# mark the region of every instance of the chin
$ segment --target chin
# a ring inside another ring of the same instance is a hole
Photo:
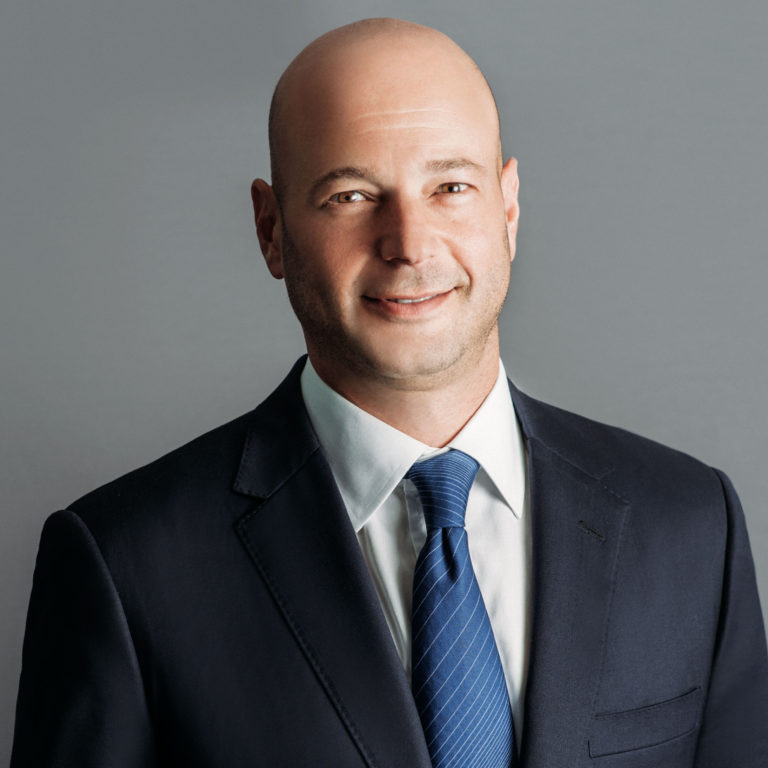
[[[444,347],[438,352],[432,347],[420,353],[411,349],[404,355],[401,350],[393,351],[388,354],[382,350],[372,351],[365,355],[363,363],[368,375],[381,381],[387,381],[396,389],[422,389],[452,375],[461,357],[461,354],[448,354]]]

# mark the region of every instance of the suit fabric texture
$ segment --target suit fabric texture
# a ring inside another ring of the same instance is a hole
[[[42,534],[27,622],[11,767],[74,766],[81,768],[204,768],[328,766],[335,768],[429,768],[430,762],[414,701],[353,530],[300,397],[301,359],[276,391],[252,412],[93,492],[48,518]],[[768,764],[768,654],[746,529],[738,500],[726,476],[685,455],[619,429],[608,427],[533,400],[510,385],[528,456],[533,532],[533,613],[520,762],[521,768],[765,768]]]

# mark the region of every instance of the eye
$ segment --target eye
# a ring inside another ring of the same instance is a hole
[[[347,191],[336,193],[329,198],[329,203],[341,204],[361,202],[365,201],[366,199],[365,195],[359,191],[353,190],[351,191]]]
[[[469,185],[461,182],[448,182],[438,185],[437,192],[445,194],[456,194],[465,191]]]

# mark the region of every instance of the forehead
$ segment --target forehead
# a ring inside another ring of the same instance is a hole
[[[291,74],[284,99],[280,143],[286,174],[303,176],[326,165],[383,163],[454,155],[469,156],[481,163],[486,156],[495,162],[498,151],[498,120],[493,99],[483,77],[468,57],[455,44],[422,45],[420,49],[396,39],[364,44],[348,45],[307,62]]]

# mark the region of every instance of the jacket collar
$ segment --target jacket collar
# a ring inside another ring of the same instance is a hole
[[[554,406],[538,401],[520,390],[510,380],[509,387],[515,409],[526,443],[537,442],[558,455],[564,460],[593,478],[600,479],[607,477],[614,468],[610,456],[606,455],[602,444],[586,437],[582,426],[590,422],[582,417],[574,418],[574,415]]]
[[[234,486],[236,492],[264,499],[268,498],[284,483],[303,467],[314,452],[318,450],[319,443],[309,420],[300,392],[300,376],[306,356],[302,356],[293,366],[287,376],[272,394],[253,411],[244,448]]]
[[[237,492],[266,499],[284,482],[304,465],[310,455],[320,447],[301,397],[300,377],[306,358],[305,354],[293,366],[284,380],[268,398],[254,410],[234,487]],[[584,439],[583,433],[573,421],[572,415],[553,406],[542,403],[521,391],[510,381],[509,386],[514,406],[526,443],[536,441],[595,479],[602,479],[611,473],[612,463],[597,443]],[[265,440],[263,435],[272,435],[274,440]]]

